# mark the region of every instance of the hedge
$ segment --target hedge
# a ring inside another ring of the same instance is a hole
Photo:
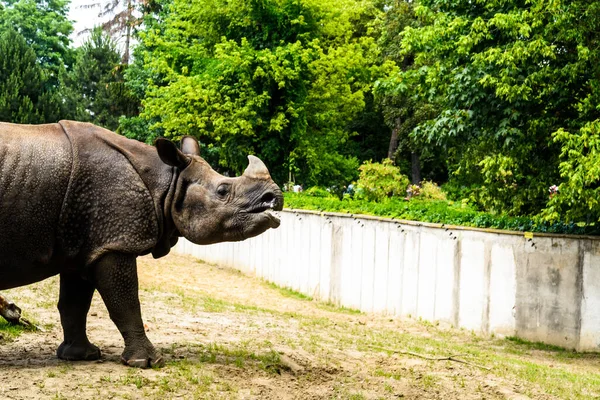
[[[369,215],[407,220],[482,228],[489,228],[518,231],[586,235],[600,235],[599,225],[588,225],[568,224],[559,222],[549,223],[534,217],[524,216],[516,217],[492,214],[475,210],[468,205],[460,202],[425,200],[416,199],[406,200],[393,198],[381,203],[345,198],[341,200],[334,197],[317,197],[299,193],[286,192],[284,195],[286,208]]]

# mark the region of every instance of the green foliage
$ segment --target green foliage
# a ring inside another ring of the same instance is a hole
[[[378,11],[370,1],[339,0],[328,2],[309,0],[256,0],[252,1],[198,0],[192,1],[175,0],[164,10],[164,19],[154,23],[140,35],[142,50],[136,54],[137,64],[128,74],[129,84],[144,95],[142,118],[150,122],[155,133],[177,138],[187,133],[220,148],[220,164],[238,174],[245,168],[247,153],[257,154],[270,166],[275,180],[285,183],[291,173],[300,182],[309,185],[343,185],[356,178],[358,162],[351,140],[355,133],[348,128],[365,108],[365,98],[375,77],[381,74],[375,40],[367,34],[368,24]]]
[[[600,222],[598,143],[600,112],[600,1],[478,0],[471,2],[432,0],[409,2],[401,0],[336,0],[328,2],[313,0],[158,0],[146,4],[143,29],[132,67],[126,72],[127,88],[143,102],[143,113],[120,118],[120,131],[127,136],[150,142],[159,135],[178,138],[185,133],[199,138],[215,159],[217,168],[239,174],[246,166],[246,154],[256,154],[266,162],[279,184],[292,179],[304,185],[341,188],[357,178],[361,161],[382,158],[389,142],[392,154],[397,139],[398,149],[391,156],[404,174],[411,174],[415,166],[421,167],[421,177],[443,183],[449,199],[466,201],[471,207],[494,214],[543,215],[547,221],[589,223]],[[404,196],[403,191],[370,183],[360,194],[381,200],[391,193]],[[443,199],[444,192],[423,182],[420,197]],[[549,196],[548,187],[558,185],[558,194]]]
[[[71,86],[76,87],[85,108],[90,113],[85,117],[94,123],[112,130],[118,130],[120,117],[133,116],[138,114],[139,102],[125,85],[123,73],[125,66],[120,64],[121,56],[117,50],[116,44],[111,37],[100,29],[96,28],[88,39],[78,50],[77,59],[70,77]]]
[[[364,199],[370,201],[382,201],[390,197],[404,197],[409,183],[409,179],[400,173],[400,169],[394,165],[391,160],[386,159],[379,163],[375,163],[367,161],[360,166],[360,175],[357,183],[357,198]]]
[[[563,181],[559,186],[557,194],[551,197],[549,193],[550,200],[547,208],[544,213],[544,217],[549,220],[554,220],[596,222],[600,222],[600,119],[587,124],[578,131],[571,132],[561,129],[554,134],[555,141],[561,144],[562,151],[561,156],[562,161],[559,167]]]
[[[415,139],[446,148],[451,180],[460,186],[477,188],[472,197],[482,207],[489,210],[514,214],[537,213],[544,208],[548,200],[547,187],[567,178],[564,168],[558,169],[562,142],[560,131],[577,132],[598,119],[599,51],[597,44],[600,33],[600,2],[558,0],[550,2],[535,0],[530,2],[502,1],[449,2],[438,0],[424,0],[414,9],[420,25],[407,27],[402,34],[401,53],[414,59],[414,68],[403,71],[395,77],[398,87],[435,106],[437,116],[419,124],[414,133]],[[572,197],[572,205],[579,207]],[[580,211],[570,216],[582,215]]]
[[[72,24],[66,17],[68,9],[68,2],[61,0],[53,0],[46,2],[31,0],[0,0],[0,120],[18,123],[32,123],[55,122],[61,119],[80,119],[85,115],[80,99],[75,90],[66,84],[67,72],[73,61],[73,50],[69,47],[70,43],[69,35],[72,30]]]
[[[35,53],[20,34],[12,30],[9,30],[0,35],[0,120],[17,123],[39,123],[57,120],[61,114],[66,115],[65,105],[57,92],[48,81],[48,75],[37,62]]]
[[[328,198],[334,198],[335,196],[330,192],[326,189],[319,187],[315,186],[310,188],[303,192],[304,195],[313,197]]]
[[[382,202],[375,202],[345,198],[341,200],[335,199],[313,197],[295,193],[284,193],[286,207],[292,209],[302,209],[353,214],[359,214],[389,217],[396,219],[436,223],[451,225],[533,232],[600,235],[600,226],[583,226],[572,224],[544,221],[539,218],[523,217],[513,217],[505,215],[494,215],[489,213],[478,211],[465,203],[458,202],[423,200],[416,198],[406,201],[395,197]]]
[[[42,68],[47,71],[49,83],[58,87],[60,80],[60,76],[65,67],[69,68],[74,60],[74,53],[70,45],[69,36],[73,30],[72,23],[67,18],[69,0],[51,0],[47,1],[33,0],[0,0],[0,17],[0,33],[10,30],[15,30],[24,37],[28,46],[32,48]]]
[[[422,199],[433,200],[447,200],[446,195],[442,189],[438,185],[433,182],[425,180],[421,182],[420,196]]]
[[[415,3],[402,0],[390,0],[383,15],[376,25],[379,33],[379,38],[378,42],[383,60],[391,61],[397,66],[392,72],[375,82],[375,93],[377,103],[389,128],[395,136],[397,149],[393,148],[394,144],[390,143],[391,156],[401,168],[402,171],[407,173],[412,170],[411,154],[416,153],[420,159],[420,166],[424,167],[421,173],[432,178],[445,178],[445,164],[443,158],[444,150],[432,143],[425,144],[419,137],[411,135],[412,131],[420,124],[436,116],[437,109],[433,103],[414,95],[413,91],[408,91],[406,82],[398,77],[400,73],[414,69],[413,55],[402,51],[400,36],[406,28],[415,28],[421,25],[415,13]]]

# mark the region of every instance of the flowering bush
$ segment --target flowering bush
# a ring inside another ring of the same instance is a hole
[[[438,185],[433,182],[425,180],[421,182],[421,187],[420,191],[421,191],[420,197],[424,199],[435,200],[447,200],[446,194],[444,192]]]
[[[412,185],[408,185],[407,190],[406,188],[407,199],[409,199],[415,196],[419,196],[421,193],[421,188],[420,186],[415,184],[410,184]]]
[[[392,160],[386,159],[379,163],[375,163],[367,161],[359,167],[360,173],[358,181],[356,183],[357,189],[356,198],[379,202],[391,197],[404,197],[409,181],[408,177],[402,174],[397,166],[393,165]]]

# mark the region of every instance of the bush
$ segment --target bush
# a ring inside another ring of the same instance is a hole
[[[405,175],[401,174],[399,167],[394,166],[391,160],[386,159],[380,163],[375,163],[368,161],[365,162],[359,167],[360,173],[358,181],[356,182],[357,190],[356,194],[358,199],[379,202],[391,197],[404,197],[410,180]]]
[[[417,198],[407,201],[397,198],[391,198],[383,202],[374,202],[352,199],[345,197],[341,200],[334,198],[321,198],[308,196],[300,193],[285,193],[285,206],[288,208],[371,215],[407,220],[484,228],[504,229],[508,230],[571,234],[600,235],[600,226],[593,225],[583,226],[574,224],[552,223],[545,222],[540,219],[525,216],[517,217],[490,214],[476,210],[465,202],[453,202],[438,200],[424,200]]]
[[[331,198],[336,197],[326,189],[316,186],[310,188],[303,192],[305,195],[313,197],[324,198]]]
[[[436,200],[447,200],[446,195],[442,189],[438,185],[433,182],[424,180],[421,183],[420,197],[423,199]]]

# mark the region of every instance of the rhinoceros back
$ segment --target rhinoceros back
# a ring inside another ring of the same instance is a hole
[[[47,267],[48,261],[53,257],[57,238],[57,229],[71,174],[73,157],[69,141],[60,125],[56,124],[31,126],[0,123],[0,286],[13,286],[20,282],[15,282],[11,285],[9,281],[18,280],[20,275],[27,276],[26,280],[35,281],[56,273]]]

